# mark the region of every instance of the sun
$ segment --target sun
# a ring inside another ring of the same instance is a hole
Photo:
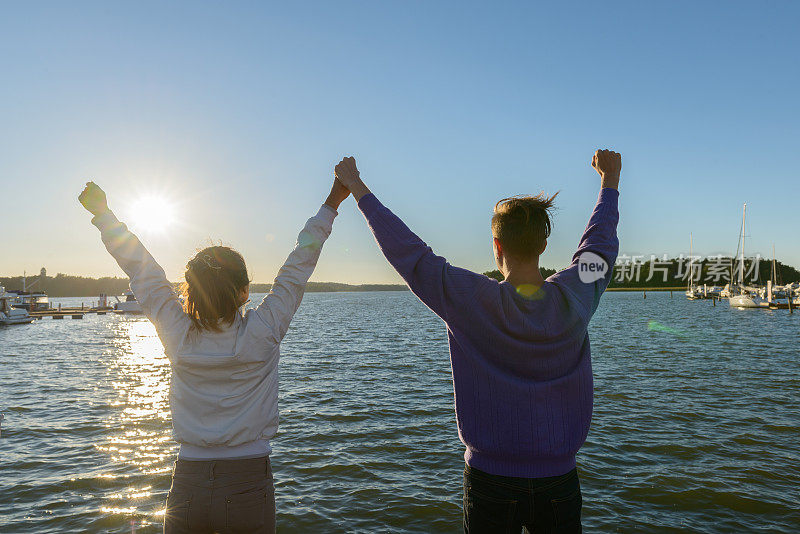
[[[167,199],[160,196],[151,195],[141,197],[132,204],[130,210],[132,217],[131,223],[135,229],[147,233],[163,233],[171,228],[175,222],[175,206]]]

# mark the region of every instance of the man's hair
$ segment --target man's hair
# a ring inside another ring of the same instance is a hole
[[[552,225],[551,214],[554,204],[554,200],[558,193],[548,197],[543,192],[535,196],[515,196],[500,200],[495,206],[491,226],[493,236],[498,239],[506,255],[522,260],[529,260],[541,253],[545,240],[549,237]]]
[[[183,286],[184,301],[184,310],[197,330],[221,331],[220,323],[233,324],[239,307],[239,292],[250,283],[246,266],[243,257],[236,251],[226,246],[211,246],[200,251],[188,262],[185,274],[186,282]]]

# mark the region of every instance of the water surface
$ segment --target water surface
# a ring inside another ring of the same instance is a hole
[[[607,293],[590,326],[595,377],[595,412],[588,440],[577,457],[584,493],[584,525],[586,532],[796,532],[800,521],[800,353],[800,312],[731,309],[704,301],[688,302],[678,294]],[[464,451],[456,432],[446,334],[443,323],[407,292],[307,294],[282,347],[279,433],[273,441],[279,532],[459,532],[461,528],[461,477]],[[0,533],[159,532],[176,446],[171,440],[168,395],[169,367],[152,325],[143,318],[87,315],[82,321],[45,319],[28,326],[0,327],[0,410],[5,414],[0,449]],[[67,305],[90,299],[53,299]]]

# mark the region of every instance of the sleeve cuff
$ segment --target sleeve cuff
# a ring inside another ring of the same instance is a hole
[[[598,196],[597,205],[602,206],[605,210],[612,209],[616,210],[618,205],[619,191],[613,188],[601,188],[600,192]]]
[[[113,226],[120,223],[120,222],[111,210],[107,210],[107,211],[103,213],[92,218],[92,224],[102,231]]]
[[[618,189],[607,187],[605,188],[601,188],[599,195],[598,200],[607,200],[616,199],[619,197],[619,193]]]
[[[335,218],[338,214],[338,211],[324,203],[320,208],[316,215],[316,217],[321,219],[327,223],[332,224]]]
[[[377,208],[381,206],[381,203],[373,193],[368,193],[361,198],[358,202],[358,206],[364,215],[374,212]]]

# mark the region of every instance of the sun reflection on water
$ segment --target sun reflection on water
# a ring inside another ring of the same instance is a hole
[[[134,480],[157,475],[169,476],[176,446],[170,435],[170,414],[168,400],[170,372],[168,360],[152,323],[144,318],[121,317],[113,327],[114,339],[109,368],[114,377],[112,382],[116,396],[108,402],[117,408],[107,424],[111,431],[105,441],[95,447],[107,455],[122,471],[132,471],[137,474],[121,492],[119,487],[105,496],[106,501],[100,510],[105,514],[129,516],[133,520],[141,521],[142,526],[159,524],[164,512],[162,503],[154,510],[151,503],[156,492],[151,485],[137,485]],[[116,479],[119,475],[110,473],[102,476]]]

